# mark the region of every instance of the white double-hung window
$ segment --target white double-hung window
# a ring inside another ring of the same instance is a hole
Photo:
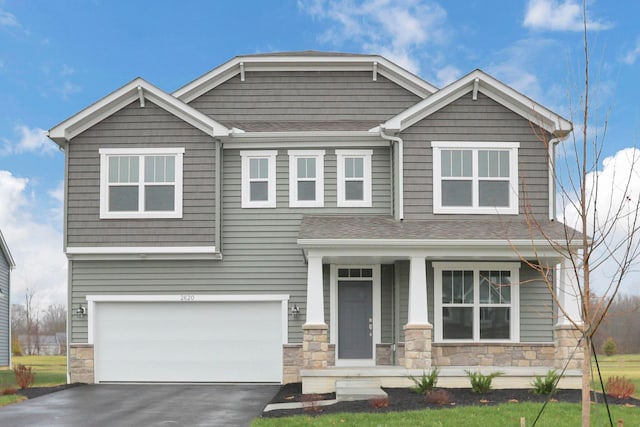
[[[337,166],[337,207],[372,207],[372,182],[371,159],[373,152],[372,150],[336,150]]]
[[[324,150],[289,150],[289,203],[291,207],[324,207]]]
[[[276,161],[277,151],[273,150],[260,150],[258,151],[241,151],[241,170],[242,179],[241,188],[241,204],[242,208],[276,208]]]
[[[184,148],[105,148],[99,150],[100,158],[100,218],[107,219],[150,218],[182,218],[183,172],[183,160]]]
[[[433,154],[433,205],[434,213],[500,214],[518,214],[518,143],[500,142],[448,142],[432,142]]]
[[[500,263],[434,262],[434,324],[436,342],[451,341],[519,341],[519,263]]]

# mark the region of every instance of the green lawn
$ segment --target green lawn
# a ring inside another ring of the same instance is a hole
[[[19,364],[32,367],[35,374],[35,382],[33,387],[50,386],[58,385],[66,383],[66,356],[20,356],[12,358],[13,367]],[[9,387],[17,388],[13,371],[7,368],[0,368],[0,390]]]
[[[499,427],[520,426],[520,417],[525,417],[527,425],[531,425],[543,405],[538,403],[518,403],[481,407],[475,407],[471,406],[452,409],[430,410],[377,414],[357,414],[345,413],[332,415],[312,416],[303,416],[269,419],[257,419],[252,423],[252,427],[289,426],[383,426],[388,427],[423,426],[444,427],[449,426],[482,427],[501,426]],[[540,427],[573,427],[581,424],[580,404],[556,403],[550,403],[536,425]],[[612,410],[612,418],[615,426],[618,419],[624,419],[624,426],[635,426],[640,425],[640,410],[635,407],[626,407],[614,406]],[[604,405],[598,405],[592,408],[592,425],[608,425],[608,419]]]
[[[626,354],[624,355],[618,355],[610,356],[598,355],[598,360],[602,373],[603,380],[605,384],[610,376],[623,376],[632,381],[636,386],[634,397],[640,399],[640,354]],[[597,373],[594,361],[593,366],[594,377],[596,377]],[[595,388],[599,390],[600,388],[599,384]]]

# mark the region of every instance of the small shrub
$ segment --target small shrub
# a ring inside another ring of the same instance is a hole
[[[21,364],[18,364],[13,370],[18,386],[22,389],[26,389],[33,385],[35,377],[35,375],[32,370],[32,368]]]
[[[373,408],[378,409],[387,408],[389,405],[389,401],[388,397],[385,397],[381,398],[374,398],[370,399],[370,403]]]
[[[531,392],[538,395],[554,395],[557,391],[557,383],[560,378],[560,374],[553,370],[549,370],[545,377],[537,376],[533,379],[531,384],[532,386]]]
[[[317,403],[322,399],[322,395],[318,394],[305,394],[300,398],[303,403],[303,411],[306,412],[318,413],[322,411],[322,407]]]
[[[432,369],[427,375],[424,371],[422,376],[417,378],[412,376],[408,377],[413,381],[415,386],[410,388],[414,393],[424,394],[431,391],[435,388],[438,380],[439,371],[436,367],[436,369]]]
[[[432,390],[426,393],[425,398],[425,402],[429,403],[441,405],[448,405],[450,402],[450,393],[443,389],[439,389],[437,390]]]
[[[503,375],[503,372],[498,371],[490,373],[486,375],[479,372],[472,372],[467,370],[466,373],[470,381],[471,387],[473,392],[482,394],[486,394],[492,390],[492,380],[496,377]]]
[[[621,399],[625,399],[630,397],[634,393],[635,389],[635,385],[629,380],[624,377],[619,377],[615,376],[608,378],[605,388],[607,395],[617,398]]]
[[[617,346],[615,342],[612,337],[608,337],[606,341],[602,344],[602,352],[607,356],[611,356],[617,354]]]
[[[13,395],[17,394],[17,389],[9,387],[8,388],[4,388],[0,394],[3,395]]]

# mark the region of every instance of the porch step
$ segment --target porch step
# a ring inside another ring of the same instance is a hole
[[[350,401],[376,399],[388,397],[387,393],[381,389],[380,382],[379,380],[367,379],[343,379],[339,380],[336,380],[336,399],[339,401]]]

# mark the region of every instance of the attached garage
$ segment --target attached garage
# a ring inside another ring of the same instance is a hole
[[[86,296],[89,303],[89,341],[94,343],[95,382],[282,382],[282,344],[286,342],[287,296],[277,295],[231,296],[175,295],[153,296]]]

